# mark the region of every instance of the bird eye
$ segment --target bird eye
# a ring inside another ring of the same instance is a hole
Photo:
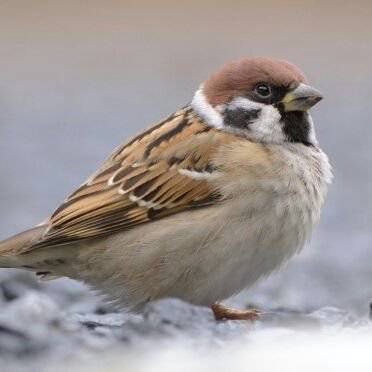
[[[261,97],[264,98],[268,98],[271,94],[271,89],[269,85],[263,83],[259,83],[255,88],[255,93]]]

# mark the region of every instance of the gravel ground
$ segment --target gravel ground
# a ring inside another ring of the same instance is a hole
[[[285,309],[268,309],[259,321],[252,323],[232,321],[216,322],[209,309],[190,305],[175,299],[169,299],[149,304],[141,315],[116,312],[78,283],[68,280],[59,280],[46,283],[37,281],[32,275],[20,271],[2,270],[0,278],[0,349],[1,371],[54,371],[68,367],[75,370],[104,371],[150,371],[171,369],[177,361],[178,370],[189,370],[191,362],[193,370],[208,370],[207,366],[214,369],[231,367],[239,361],[243,363],[248,358],[267,358],[274,353],[261,355],[264,350],[267,354],[268,345],[280,346],[290,341],[289,351],[301,344],[319,347],[319,342],[332,345],[326,355],[335,350],[341,356],[343,344],[358,345],[358,351],[372,342],[372,329],[367,318],[358,318],[346,311],[332,307],[326,307],[310,312]],[[354,361],[364,361],[360,356],[356,356]],[[345,361],[337,357],[338,361],[345,367]],[[305,356],[311,355],[306,347]],[[350,357],[350,345],[346,348]]]

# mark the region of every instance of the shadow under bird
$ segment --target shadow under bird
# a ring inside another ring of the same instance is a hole
[[[74,192],[41,224],[0,243],[0,267],[28,268],[46,279],[64,276],[83,281],[107,294],[110,299],[130,311],[139,311],[147,302],[166,297],[176,297],[195,304],[211,306],[217,319],[255,319],[259,311],[231,309],[221,305],[220,301],[248,287],[277,268],[303,247],[319,217],[328,184],[331,180],[331,169],[327,158],[318,145],[312,120],[308,110],[322,98],[320,92],[307,84],[303,75],[297,67],[285,61],[262,57],[240,59],[226,64],[200,85],[191,103],[117,148],[92,176]]]

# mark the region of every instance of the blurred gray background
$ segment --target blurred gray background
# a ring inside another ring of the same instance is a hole
[[[332,161],[335,177],[320,224],[309,246],[283,270],[239,298],[269,305],[315,308],[322,305],[337,305],[360,312],[367,311],[369,301],[372,297],[372,173],[371,168],[372,146],[372,21],[372,3],[368,1],[194,1],[82,1],[0,0],[0,239],[40,222],[77,186],[86,178],[118,143],[188,102],[202,79],[226,60],[247,55],[268,55],[287,59],[297,64],[304,70],[312,84],[324,93],[325,99],[313,111],[319,140]]]

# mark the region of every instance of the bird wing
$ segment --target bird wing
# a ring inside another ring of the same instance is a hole
[[[213,164],[213,158],[220,145],[233,139],[232,135],[225,134],[203,124],[190,108],[185,108],[178,111],[163,121],[144,132],[116,150],[88,180],[65,200],[63,204],[49,218],[47,230],[42,239],[34,246],[49,246],[70,243],[84,239],[100,237],[120,231],[191,208],[204,207],[216,203],[221,197],[210,181],[219,173]]]

